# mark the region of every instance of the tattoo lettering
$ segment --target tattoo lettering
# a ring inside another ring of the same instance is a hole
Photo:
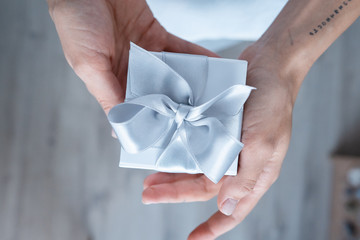
[[[347,0],[342,2],[337,9],[333,9],[335,10],[323,21],[314,28],[313,29],[313,30],[309,32],[309,35],[313,36],[317,34],[320,30],[324,29],[324,27],[336,17],[336,15],[340,14],[348,5],[352,0]]]

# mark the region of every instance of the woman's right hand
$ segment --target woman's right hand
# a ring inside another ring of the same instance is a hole
[[[48,0],[50,14],[54,22],[67,60],[76,73],[84,82],[88,89],[100,104],[106,113],[115,105],[123,101],[125,93],[127,68],[128,64],[128,53],[131,41],[148,50],[155,51],[162,51],[179,52],[212,56],[217,55],[201,47],[181,39],[167,32],[154,17],[145,0],[75,0],[71,1],[61,0]]]

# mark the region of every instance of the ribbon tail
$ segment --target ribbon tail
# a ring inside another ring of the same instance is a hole
[[[215,118],[204,118],[197,121],[190,123],[184,125],[186,133],[186,139],[183,139],[184,144],[199,168],[213,183],[218,183],[225,174],[232,164],[237,158],[243,147],[241,142],[231,135],[227,131],[220,121]]]
[[[183,139],[181,135],[186,134],[184,128],[180,127],[181,128],[177,129],[168,145],[164,150],[156,162],[156,169],[160,171],[176,173],[177,172],[198,173],[201,171],[193,157],[184,144]]]

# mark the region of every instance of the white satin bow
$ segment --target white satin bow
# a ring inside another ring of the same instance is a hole
[[[198,106],[194,103],[192,90],[185,80],[170,67],[152,54],[132,43],[132,49],[130,57],[132,63],[137,62],[138,71],[145,71],[145,76],[149,76],[145,94],[129,100],[114,107],[109,113],[108,118],[124,150],[130,153],[137,153],[151,147],[161,140],[168,138],[164,145],[164,149],[156,163],[157,167],[164,168],[176,164],[176,160],[180,153],[191,159],[193,163],[197,165],[210,180],[216,183],[221,179],[243,147],[242,143],[231,135],[220,121],[236,115],[240,112],[253,87],[242,85],[234,85],[208,101]]]

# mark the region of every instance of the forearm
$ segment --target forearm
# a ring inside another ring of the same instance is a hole
[[[335,40],[340,35],[360,16],[360,0],[290,0],[272,24],[259,40],[255,44],[257,48],[262,50],[264,54],[273,59],[281,70],[283,76],[288,76],[293,82],[294,94],[296,95],[299,87],[306,74],[313,64],[318,58]]]

